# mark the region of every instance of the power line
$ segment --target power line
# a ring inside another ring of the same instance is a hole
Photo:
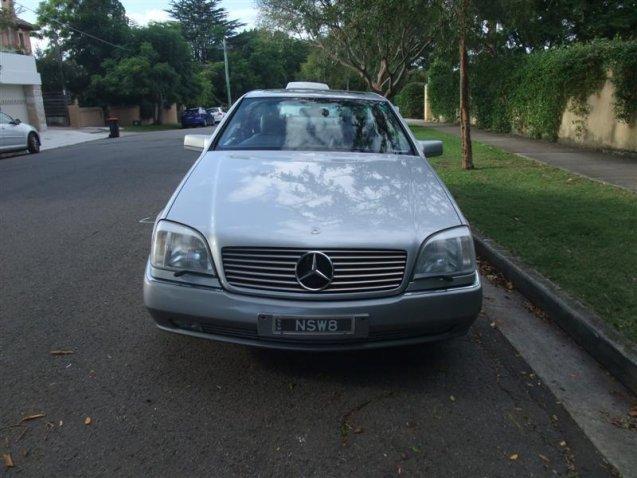
[[[54,18],[49,18],[49,20],[54,22],[62,26],[70,29],[80,34],[98,41],[103,43],[123,50],[128,51],[126,47],[119,45],[113,43],[95,36],[91,34],[87,33],[62,22]],[[24,5],[14,1],[14,4],[19,6],[33,13],[38,14],[38,12]]]

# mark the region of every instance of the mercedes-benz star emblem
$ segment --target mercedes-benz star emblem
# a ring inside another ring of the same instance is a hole
[[[304,254],[297,263],[296,268],[296,276],[297,280],[302,287],[311,291],[317,291],[325,289],[331,282],[333,278],[334,270],[331,259],[324,253],[315,251],[311,251]]]

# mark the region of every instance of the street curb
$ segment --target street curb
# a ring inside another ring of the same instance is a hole
[[[476,252],[499,270],[523,295],[540,308],[581,346],[613,375],[628,388],[637,394],[637,349],[635,345],[602,321],[602,319],[576,300],[570,297],[556,285],[532,269],[524,265],[515,257],[491,240],[473,231]]]

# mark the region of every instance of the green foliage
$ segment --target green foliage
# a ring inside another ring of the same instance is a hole
[[[301,65],[300,72],[296,75],[296,79],[300,81],[309,81],[322,82],[328,84],[332,89],[361,91],[367,89],[367,86],[360,76],[325,53],[323,49],[314,46],[311,50],[305,62]]]
[[[597,42],[588,44],[577,44],[567,47],[554,49],[536,53],[527,56],[519,74],[516,88],[510,99],[511,108],[510,113],[513,119],[513,126],[519,131],[524,132],[535,138],[544,138],[555,141],[562,117],[570,98],[572,102],[572,109],[579,115],[585,115],[587,111],[586,99],[591,94],[601,88],[606,77],[604,57],[605,48],[599,48]]]
[[[147,111],[149,103],[153,105],[152,109],[155,122],[162,123],[161,114],[163,107],[174,102],[184,103],[200,95],[200,83],[191,79],[195,76],[194,62],[188,45],[182,37],[178,25],[167,23],[152,23],[147,27],[134,29],[131,42],[127,46],[127,51],[132,54],[118,59],[108,59],[102,65],[104,73],[92,77],[88,93],[102,106],[117,104],[142,104]]]
[[[637,41],[621,43],[616,42],[612,49],[608,64],[612,72],[611,80],[615,88],[615,99],[614,110],[617,118],[627,123],[632,123],[637,109]]]
[[[65,88],[75,91],[79,91],[87,82],[86,73],[84,69],[71,59],[64,61],[60,61],[59,56],[59,52],[54,48],[50,48],[44,52],[40,52],[36,59],[37,71],[41,74],[42,82],[42,90],[46,92],[60,92]]]
[[[190,43],[196,60],[202,62],[218,59],[220,55],[219,48],[224,37],[229,37],[235,34],[235,30],[243,25],[236,20],[228,19],[226,10],[220,6],[221,0],[173,0],[170,4],[170,8],[166,11],[182,25],[184,38]]]
[[[455,121],[458,116],[459,100],[459,73],[450,62],[440,59],[436,59],[431,65],[429,71],[428,95],[433,116],[441,116],[448,121]]]
[[[427,128],[412,128],[418,139],[438,139],[444,141],[444,155],[429,160],[450,190],[473,226],[555,282],[565,290],[589,305],[606,321],[618,329],[625,336],[637,342],[637,297],[634,278],[637,267],[637,234],[637,204],[634,193],[584,178],[474,141],[474,157],[477,168],[469,173],[461,169],[461,148],[459,138]]]
[[[413,82],[408,84],[394,97],[394,102],[400,109],[401,115],[406,118],[424,118],[424,83],[420,82]]]
[[[391,99],[405,83],[407,73],[433,49],[435,33],[440,21],[439,0],[257,0],[265,18],[269,20],[285,31],[299,32],[311,39],[330,57],[353,71],[365,81],[368,89]]]
[[[233,100],[250,90],[264,88],[284,88],[288,81],[293,80],[297,75],[302,64],[307,58],[309,47],[308,42],[293,38],[282,32],[255,29],[239,33],[229,41],[229,67]],[[226,104],[226,91],[224,67],[223,61],[210,62],[203,68],[200,79],[204,84],[207,97],[211,101],[201,104]]]
[[[126,51],[124,45],[130,41],[131,31],[124,7],[119,0],[44,0],[38,7],[38,24],[41,33],[50,40],[51,49],[60,48],[66,58],[71,59],[84,70],[83,83],[78,85],[77,93],[81,95],[93,75],[102,73],[102,64],[105,60],[117,58]]]
[[[568,46],[539,51],[528,54],[515,50],[494,55],[484,52],[474,57],[470,67],[472,82],[472,112],[480,127],[500,132],[508,132],[513,128],[535,138],[556,139],[564,110],[568,107],[582,119],[588,114],[587,98],[602,87],[610,71],[612,81],[615,87],[614,107],[616,118],[621,121],[632,122],[637,111],[637,40],[597,40],[589,43],[576,43]],[[457,91],[458,80],[451,64],[437,60],[432,66],[429,73],[429,89],[433,114],[442,115],[449,119],[454,119],[458,103]]]
[[[519,69],[524,58],[523,54],[517,53],[513,53],[500,56],[498,62],[494,62],[490,56],[480,55],[470,67],[470,72],[472,109],[471,114],[476,117],[478,126],[485,129],[500,132],[509,132],[511,128],[512,118],[509,93],[514,91],[517,85]]]

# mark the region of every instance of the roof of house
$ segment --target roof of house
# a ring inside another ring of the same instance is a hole
[[[19,18],[16,18],[15,22],[17,27],[23,29],[32,31],[37,29],[36,26],[26,21]]]

